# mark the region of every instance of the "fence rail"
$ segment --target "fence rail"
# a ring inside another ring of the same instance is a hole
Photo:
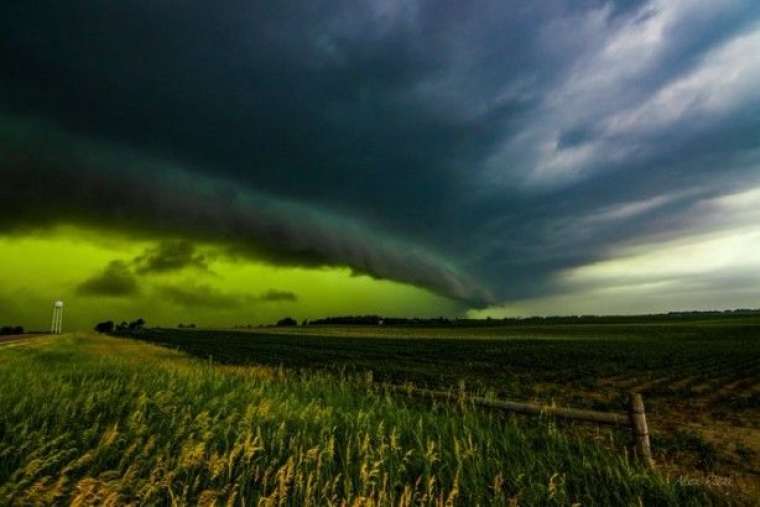
[[[633,438],[635,453],[645,467],[654,468],[644,403],[640,393],[630,393],[628,404],[628,414],[624,414],[589,410],[568,408],[503,400],[498,400],[474,396],[463,397],[456,393],[417,388],[408,386],[386,385],[386,388],[390,391],[415,397],[454,402],[459,401],[463,399],[477,406],[515,413],[531,415],[548,415],[559,418],[623,427],[630,429]]]

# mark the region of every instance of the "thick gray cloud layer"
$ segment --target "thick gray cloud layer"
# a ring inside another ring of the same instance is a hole
[[[66,218],[231,242],[235,250],[281,262],[348,265],[361,272],[423,286],[474,305],[558,292],[556,273],[606,258],[613,247],[700,228],[691,215],[705,201],[759,182],[760,143],[760,4],[752,0],[461,2],[290,2],[278,8],[264,2],[131,2],[17,2],[0,8],[0,54],[7,70],[0,86],[0,105],[9,119],[3,127],[3,191],[44,204],[49,180],[69,195],[62,205]],[[0,225],[7,228],[52,221],[52,207],[20,211],[16,200],[6,197]],[[118,157],[95,152],[108,146],[118,146]],[[88,139],[72,146],[60,139]],[[41,119],[36,127],[20,117]]]

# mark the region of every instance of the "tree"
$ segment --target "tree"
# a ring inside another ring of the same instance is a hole
[[[288,327],[297,326],[298,324],[296,320],[290,317],[286,317],[284,318],[279,320],[276,325],[278,327]]]
[[[146,323],[144,319],[140,318],[137,319],[129,323],[128,328],[129,332],[134,332],[142,330],[145,324]]]
[[[106,334],[114,332],[114,322],[109,320],[109,321],[100,322],[94,328],[96,332]]]

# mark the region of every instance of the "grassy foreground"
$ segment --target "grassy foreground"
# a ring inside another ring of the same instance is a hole
[[[548,421],[516,420],[467,408],[419,404],[381,392],[365,383],[320,372],[299,373],[254,367],[215,366],[171,350],[129,340],[85,335],[63,335],[0,348],[0,504],[20,505],[62,503],[84,504],[327,505],[564,505],[705,505],[716,501],[705,490],[666,480],[631,463],[620,450],[623,444],[604,434],[605,447],[588,439],[577,439]]]

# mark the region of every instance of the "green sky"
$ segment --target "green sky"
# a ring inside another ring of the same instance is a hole
[[[43,329],[48,327],[53,301],[59,298],[65,302],[64,325],[66,329],[84,329],[101,320],[125,320],[143,317],[152,325],[173,325],[192,322],[202,326],[225,326],[268,323],[287,315],[300,319],[340,314],[378,313],[398,316],[451,314],[459,311],[455,303],[425,290],[394,282],[353,275],[348,268],[295,268],[276,266],[247,258],[239,258],[218,245],[193,243],[173,238],[153,239],[133,238],[125,234],[70,226],[59,226],[53,229],[15,235],[0,236],[0,261],[4,275],[0,293],[0,324],[20,324],[30,329]]]

